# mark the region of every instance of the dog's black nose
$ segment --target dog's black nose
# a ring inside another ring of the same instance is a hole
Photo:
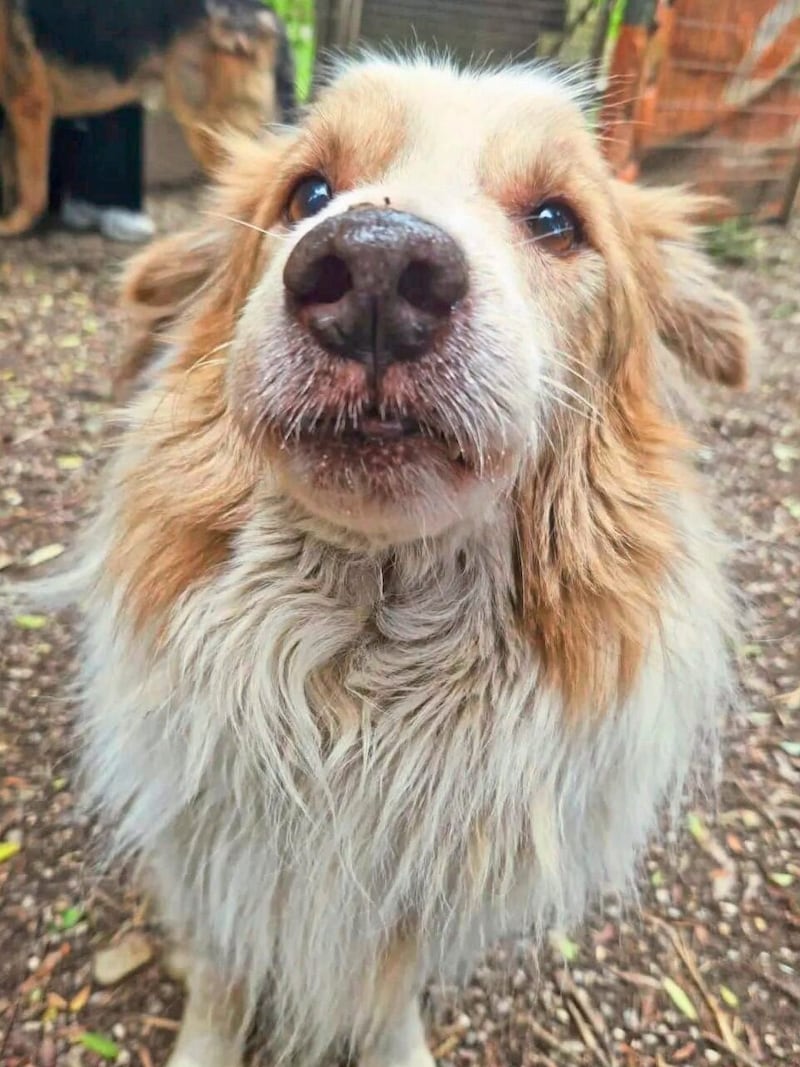
[[[371,207],[357,207],[320,223],[301,239],[290,254],[284,269],[284,280],[291,309],[324,348],[345,358],[359,361],[381,370],[393,362],[414,359],[428,350],[437,334],[447,325],[453,306],[465,296],[469,280],[465,255],[455,241],[442,229],[410,213]]]

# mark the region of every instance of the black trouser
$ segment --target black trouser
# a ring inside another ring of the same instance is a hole
[[[112,112],[79,119],[56,119],[52,127],[49,208],[56,213],[67,193],[72,199],[86,201],[98,207],[118,207],[139,212],[143,207],[143,131],[144,111],[140,104],[131,104]]]

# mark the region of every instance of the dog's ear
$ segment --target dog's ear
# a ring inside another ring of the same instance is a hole
[[[220,3],[211,1],[207,6],[209,39],[213,47],[223,52],[243,56],[254,56],[259,43],[276,38],[278,33],[278,24],[275,14],[267,8],[235,10],[229,3]]]
[[[113,389],[116,400],[124,399],[140,380],[161,349],[169,344],[169,330],[195,295],[199,293],[217,268],[220,253],[219,237],[214,228],[208,227],[172,236],[155,242],[131,260],[123,277],[121,300],[126,322],[127,335],[124,349],[113,370]]]
[[[684,365],[706,379],[739,389],[747,385],[749,361],[756,350],[756,337],[752,319],[744,304],[720,286],[716,269],[700,245],[697,221],[707,215],[714,201],[679,189],[643,188],[615,181],[615,189],[620,209],[629,229],[634,266],[663,342]]]
[[[270,182],[293,135],[285,134],[256,139],[232,135],[219,142],[224,161],[214,191],[195,228],[154,242],[130,261],[123,278],[121,298],[127,329],[126,345],[114,371],[115,398],[123,400],[162,351],[181,342],[183,325],[204,308],[215,312],[214,320],[218,325],[232,316],[245,296],[255,270],[263,237],[279,209],[272,202],[280,190],[280,183]]]

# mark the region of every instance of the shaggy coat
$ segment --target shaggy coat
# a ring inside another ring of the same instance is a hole
[[[539,69],[460,73],[442,63],[367,60],[343,69],[296,131],[233,147],[211,209],[192,230],[153,246],[136,260],[125,284],[133,344],[121,376],[134,386],[84,557],[83,758],[88,787],[120,853],[143,861],[169,931],[192,953],[190,984],[206,985],[205,1008],[192,1009],[176,1062],[218,1066],[239,1046],[225,1043],[265,1003],[275,1054],[295,1052],[312,1064],[343,1042],[380,1066],[428,1062],[412,1003],[427,977],[466,962],[491,938],[576,921],[596,893],[629,888],[638,857],[662,810],[678,802],[693,761],[712,750],[731,691],[726,641],[731,612],[686,440],[675,424],[667,384],[676,365],[732,386],[743,385],[752,335],[745,309],[723,291],[697,246],[692,220],[706,205],[682,191],[636,189],[612,180],[581,110],[580,89]],[[436,224],[457,242],[469,267],[469,291],[428,353],[385,370],[377,403],[362,363],[331,356],[314,341],[284,291],[284,267],[297,243],[323,221],[366,204],[399,208]],[[299,184],[311,176],[328,184],[330,199],[315,216],[291,222]],[[416,437],[370,439],[370,425],[414,415]],[[236,1005],[221,1022],[208,988],[234,990]],[[568,238],[540,228],[557,208],[569,221]]]

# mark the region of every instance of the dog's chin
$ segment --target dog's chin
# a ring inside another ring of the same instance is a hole
[[[310,515],[331,526],[379,544],[397,544],[436,536],[485,512],[497,489],[497,479],[484,477],[453,440],[420,427],[413,419],[361,418],[357,428],[340,428],[329,424],[306,430],[280,445],[280,466],[284,469],[286,490]]]

